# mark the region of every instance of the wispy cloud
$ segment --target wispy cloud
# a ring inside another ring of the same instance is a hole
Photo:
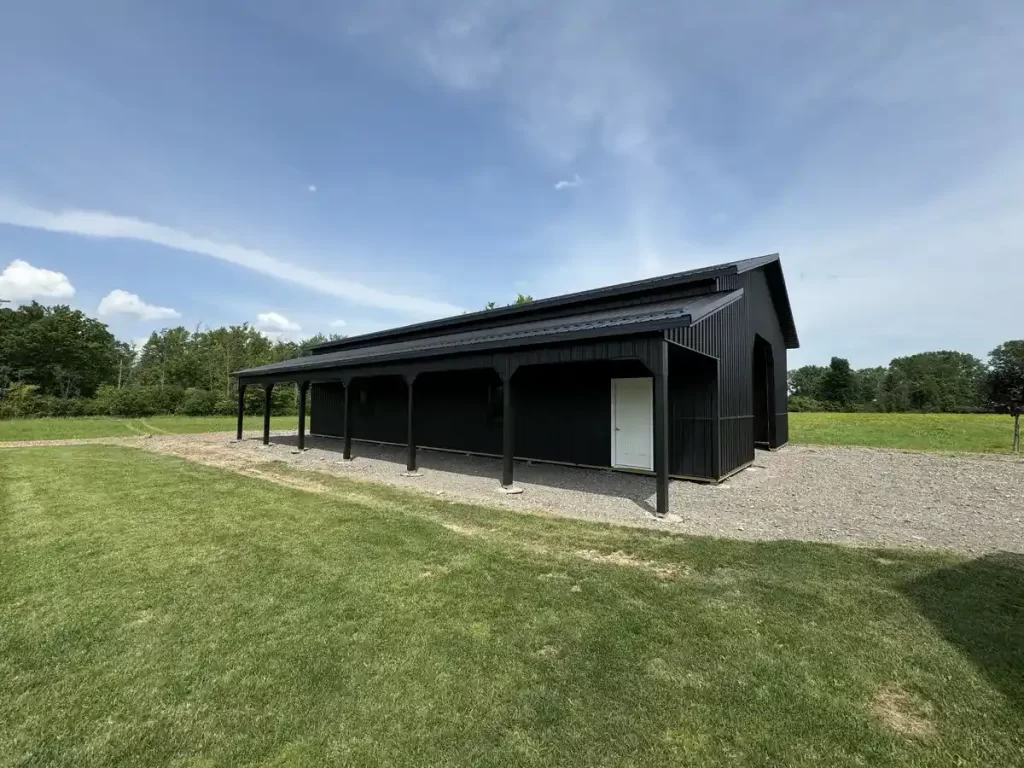
[[[13,302],[37,299],[69,299],[75,295],[75,289],[65,274],[37,267],[23,260],[13,260],[0,274],[0,298]]]
[[[562,190],[577,187],[583,184],[582,180],[578,174],[575,174],[572,180],[559,180],[554,185],[554,190]]]
[[[330,327],[335,328],[344,328],[348,325],[346,321],[342,319],[336,319],[330,323]]]
[[[992,280],[991,275],[1012,275],[1024,254],[1024,201],[1019,180],[1024,169],[1024,94],[1016,80],[1024,61],[1016,30],[1024,23],[1024,6],[955,2],[941,6],[873,0],[844,8],[786,0],[687,6],[664,2],[642,6],[605,0],[477,2],[473,0],[439,0],[426,6],[396,0],[373,4],[357,29],[360,34],[386,34],[400,42],[394,55],[469,99],[478,91],[504,106],[506,117],[540,158],[564,170],[581,157],[610,183],[595,187],[586,205],[560,212],[531,241],[546,255],[530,279],[540,295],[782,250],[804,347],[794,359],[822,361],[837,352],[866,365],[932,345],[955,345],[980,353],[1017,330],[1011,280]]]
[[[456,314],[462,311],[460,307],[427,298],[390,293],[281,259],[263,251],[245,246],[196,236],[180,230],[155,223],[100,211],[73,210],[50,211],[0,199],[0,224],[92,237],[134,240],[207,256],[321,293],[346,299],[358,304],[418,315],[441,316]]]
[[[101,301],[98,308],[98,314],[102,317],[107,317],[115,315],[129,315],[141,320],[153,321],[180,317],[180,313],[172,308],[156,306],[146,303],[136,294],[130,293],[119,289],[115,289],[105,296]]]

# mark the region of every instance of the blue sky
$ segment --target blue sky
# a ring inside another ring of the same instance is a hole
[[[923,349],[954,348],[979,354],[1024,332],[1020,312],[1024,257],[1024,47],[1024,5],[1004,2],[730,2],[641,4],[600,0],[467,0],[344,2],[37,2],[4,7],[0,49],[0,295],[66,302],[103,318],[118,336],[131,341],[166,326],[251,322],[292,337],[335,331],[359,333],[512,300],[519,291],[539,297],[776,251],[781,252],[803,346],[790,363],[823,362],[838,353],[860,368]]]

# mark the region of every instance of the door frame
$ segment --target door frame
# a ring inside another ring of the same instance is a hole
[[[611,407],[610,419],[611,445],[610,466],[615,469],[653,471],[654,467],[654,404],[653,377],[622,377],[610,379]],[[646,467],[640,467],[617,464],[617,442],[616,438],[617,432],[617,382],[639,379],[648,382],[650,386],[650,414],[649,447],[650,465]]]

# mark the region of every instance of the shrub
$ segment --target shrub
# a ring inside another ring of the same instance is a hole
[[[138,415],[163,414],[175,413],[185,396],[185,389],[179,386],[150,386],[137,388],[142,399],[149,413],[141,413]]]
[[[177,414],[189,416],[204,416],[213,415],[216,410],[217,400],[215,394],[207,390],[195,388],[190,388],[184,392],[183,397],[175,410]]]
[[[792,396],[788,398],[788,408],[789,412],[819,412],[827,410],[827,406],[823,403],[810,397],[802,396]]]
[[[19,418],[25,418],[34,415],[38,405],[37,386],[19,383],[15,383],[9,387],[0,403],[0,418],[10,419]]]

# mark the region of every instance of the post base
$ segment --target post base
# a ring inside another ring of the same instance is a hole
[[[422,477],[422,473],[415,471],[407,471],[402,473],[402,476],[411,478]]]
[[[514,495],[523,493],[523,489],[521,487],[511,486],[502,486],[498,489],[500,493],[508,495]]]

